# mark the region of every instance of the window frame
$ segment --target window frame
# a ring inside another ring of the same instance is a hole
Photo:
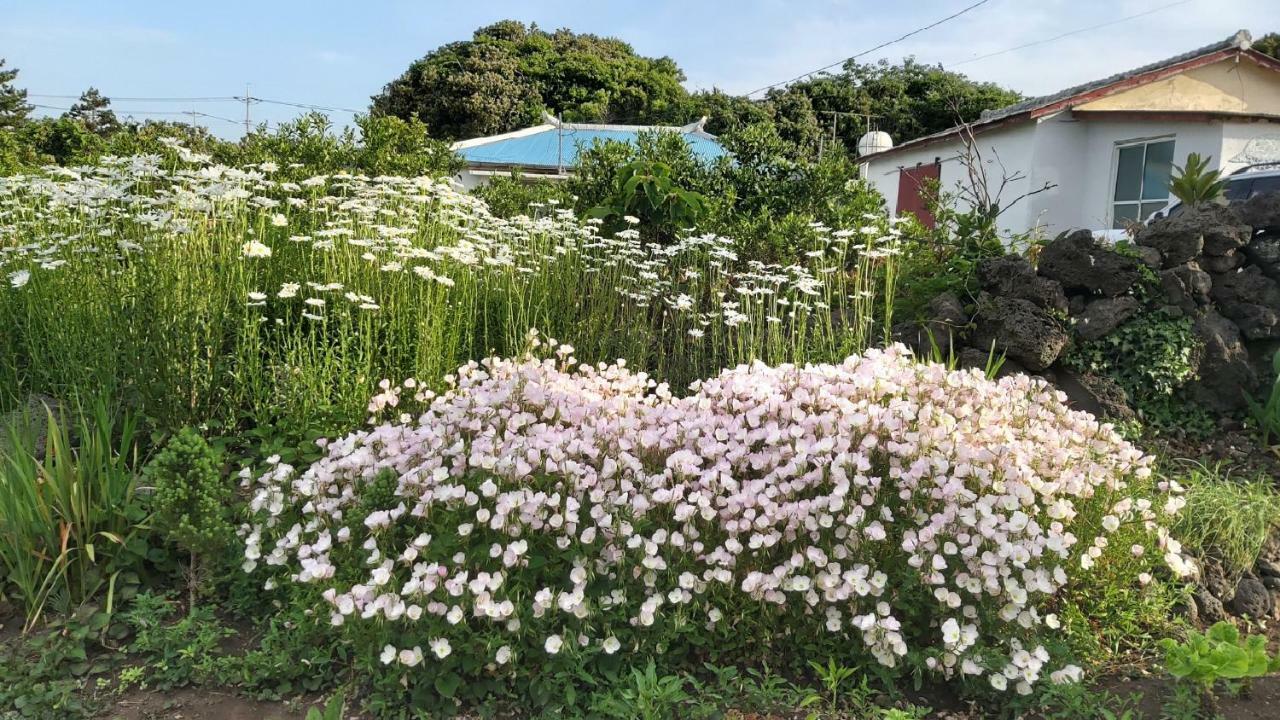
[[[1137,221],[1145,220],[1141,207],[1145,204],[1161,203],[1161,207],[1167,207],[1169,201],[1167,192],[1163,199],[1143,199],[1143,185],[1145,181],[1148,146],[1167,142],[1171,144],[1171,177],[1172,175],[1172,157],[1176,157],[1176,133],[1157,135],[1114,142],[1111,163],[1110,182],[1107,191],[1107,216],[1110,226],[1114,228],[1116,224],[1117,208],[1121,206],[1137,206]],[[1142,163],[1140,167],[1137,199],[1119,201],[1115,199],[1119,179],[1121,150],[1138,146],[1142,147]],[[1156,207],[1153,212],[1160,209]]]

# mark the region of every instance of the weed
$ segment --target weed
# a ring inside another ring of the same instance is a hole
[[[1186,487],[1186,504],[1173,523],[1171,531],[1186,547],[1202,557],[1219,559],[1228,575],[1236,577],[1252,568],[1272,531],[1280,525],[1280,497],[1268,479],[1246,480],[1234,478],[1220,466],[1189,464],[1187,472],[1179,478]]]

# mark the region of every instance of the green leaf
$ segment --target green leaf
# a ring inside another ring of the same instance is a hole
[[[461,678],[455,673],[447,671],[436,676],[434,683],[434,687],[442,696],[452,698],[461,684]]]

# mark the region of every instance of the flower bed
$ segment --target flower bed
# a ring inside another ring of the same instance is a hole
[[[538,675],[550,664],[617,666],[618,656],[785,661],[799,656],[871,662],[894,673],[924,668],[935,675],[1028,694],[1036,681],[1078,679],[1054,639],[1061,591],[1100,568],[1130,573],[1132,584],[1149,582],[1153,573],[1192,569],[1160,523],[1182,500],[1151,479],[1151,459],[1089,415],[1068,410],[1050,386],[1023,375],[996,380],[918,362],[899,346],[851,357],[839,365],[739,366],[696,384],[684,398],[623,364],[578,365],[570,347],[551,343],[555,358],[492,359],[463,366],[438,397],[408,382],[385,386],[369,409],[396,419],[327,443],[326,457],[303,471],[278,462],[254,480],[254,523],[244,527],[246,568],[310,603],[364,652],[409,679],[470,678]]]

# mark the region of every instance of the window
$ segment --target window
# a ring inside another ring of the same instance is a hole
[[[1117,155],[1113,204],[1113,228],[1122,229],[1126,224],[1144,219],[1167,204],[1169,183],[1171,174],[1174,146],[1173,138],[1119,146]]]
[[[1280,176],[1270,176],[1266,177],[1259,177],[1254,180],[1250,188],[1249,197],[1271,193],[1280,192]]]

